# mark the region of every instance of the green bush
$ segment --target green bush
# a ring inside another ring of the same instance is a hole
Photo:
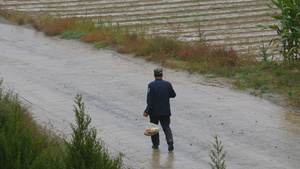
[[[1,116],[0,139],[0,164],[1,168],[5,169],[32,168],[60,168],[62,165],[61,161],[57,160],[54,154],[60,154],[60,146],[51,146],[57,143],[56,141],[51,139],[47,134],[47,130],[43,130],[42,128],[37,125],[26,109],[22,107],[17,95],[13,95],[11,91],[6,93],[5,94],[1,88],[0,91],[0,112]]]
[[[150,41],[149,43],[148,50],[148,54],[155,53],[159,53],[166,54],[171,53],[176,50],[177,47],[178,49],[178,43],[175,39],[164,37],[159,36],[155,36],[148,41]]]
[[[103,143],[96,138],[97,132],[95,128],[90,128],[91,119],[89,115],[85,113],[85,107],[82,101],[82,96],[78,94],[76,97],[75,102],[78,107],[74,106],[74,110],[76,117],[76,125],[70,125],[73,131],[72,138],[72,142],[65,142],[67,146],[66,154],[65,160],[66,168],[77,169],[87,169],[91,168],[95,169],[99,168],[103,169],[114,169],[121,168],[122,162],[121,156],[115,159],[111,159]]]

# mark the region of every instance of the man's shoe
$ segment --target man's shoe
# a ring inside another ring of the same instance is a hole
[[[169,152],[172,152],[174,150],[173,141],[169,140],[171,141],[168,141],[168,148]]]
[[[155,145],[154,146],[153,144],[152,149],[159,149],[159,147]]]

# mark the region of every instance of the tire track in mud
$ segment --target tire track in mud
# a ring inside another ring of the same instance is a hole
[[[177,94],[176,98],[171,100],[172,115],[171,127],[173,131],[175,143],[175,149],[174,153],[168,153],[163,133],[161,135],[161,144],[159,150],[152,150],[150,138],[143,135],[147,120],[141,116],[146,105],[145,101],[147,84],[153,80],[152,70],[158,65],[127,55],[122,55],[111,51],[103,50],[99,51],[92,48],[92,45],[73,40],[62,40],[58,37],[45,37],[42,32],[37,32],[31,28],[6,24],[0,21],[0,75],[4,80],[3,86],[13,89],[28,101],[27,105],[32,105],[31,111],[39,122],[46,123],[50,121],[55,129],[68,136],[72,133],[69,124],[74,122],[75,118],[72,108],[74,98],[77,93],[82,93],[87,112],[92,117],[92,126],[95,126],[98,132],[98,137],[104,141],[113,155],[117,155],[120,151],[124,156],[124,162],[127,167],[136,169],[167,168],[171,169],[184,168],[209,168],[210,159],[208,155],[214,141],[212,135],[217,134],[228,153],[226,164],[228,168],[235,169],[261,168],[268,169],[292,169],[299,168],[300,148],[300,116],[289,112],[282,108],[262,99],[231,90],[227,86],[221,79],[207,79],[203,76],[195,75],[168,69],[164,69],[165,79],[171,82]]]

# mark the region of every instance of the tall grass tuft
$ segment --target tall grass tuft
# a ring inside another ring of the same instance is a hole
[[[214,149],[210,150],[210,155],[209,155],[212,161],[212,163],[210,163],[211,168],[214,169],[226,169],[225,159],[227,152],[228,151],[223,151],[222,141],[218,140],[218,139],[217,135],[214,135],[215,143],[213,144],[213,148]]]
[[[29,112],[22,106],[19,100],[17,95],[13,95],[12,91],[7,92],[5,93],[0,87],[0,114],[1,118],[0,127],[0,165],[2,169],[21,168],[61,168],[63,162],[57,158],[61,151],[59,141],[48,135],[48,131],[38,126],[31,116]]]
[[[85,113],[85,107],[82,101],[82,96],[78,93],[75,100],[77,107],[74,104],[74,110],[76,117],[76,125],[70,125],[73,131],[72,138],[72,142],[66,142],[67,147],[65,160],[66,168],[88,168],[86,169],[93,168],[95,169],[100,168],[107,168],[112,169],[121,168],[122,162],[121,156],[114,159],[110,159],[109,155],[102,142],[96,139],[97,133],[96,128],[90,128],[91,119],[89,115]]]
[[[136,32],[132,32],[126,31],[125,37],[124,35],[122,42],[121,40],[117,48],[117,51],[121,53],[132,53],[136,55],[137,56],[146,56],[148,52],[147,47],[148,49],[149,44],[147,40],[143,37],[145,36],[141,36]]]
[[[46,17],[43,23],[43,31],[44,31],[46,35],[51,36],[59,35],[63,33],[65,31],[67,31],[72,28],[70,27],[75,24],[77,20],[77,18],[60,18]]]
[[[6,9],[0,4],[0,16],[2,16],[7,19],[14,22],[19,23],[17,24],[21,25],[25,24],[26,15],[25,17],[24,13],[19,12],[15,11],[11,11]]]

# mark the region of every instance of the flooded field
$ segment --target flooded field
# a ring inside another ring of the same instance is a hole
[[[91,18],[96,22],[100,20],[109,22],[140,31],[144,31],[150,34],[157,34],[175,37],[187,41],[195,41],[199,40],[199,31],[204,32],[203,38],[208,42],[216,44],[223,44],[231,46],[238,51],[243,52],[254,52],[256,55],[260,45],[268,44],[269,40],[276,36],[276,32],[269,30],[261,30],[257,25],[270,25],[276,22],[270,18],[271,10],[264,4],[271,2],[268,0],[167,0],[154,0],[150,1],[146,0],[88,0],[84,1],[72,0],[61,1],[57,0],[5,0],[0,3],[6,8],[14,10],[30,12],[33,15],[51,15],[59,17],[84,17]]]
[[[227,152],[226,161],[227,169],[300,169],[300,116],[263,99],[232,90],[227,85],[222,79],[216,78],[212,79],[164,68],[164,79],[170,81],[177,94],[176,98],[171,100],[171,126],[174,138],[174,152],[170,154],[162,132],[161,137],[160,150],[152,150],[150,138],[143,135],[147,121],[142,115],[146,105],[147,84],[153,80],[153,70],[157,65],[147,62],[142,59],[105,50],[95,50],[91,44],[83,43],[76,40],[63,40],[58,37],[48,37],[28,26],[19,26],[0,19],[0,77],[4,79],[3,86],[14,90],[27,107],[28,106],[38,122],[42,124],[50,124],[59,133],[70,136],[71,132],[70,123],[74,123],[73,100],[77,93],[82,93],[88,115],[92,118],[92,125],[97,129],[98,137],[104,141],[112,155],[123,154],[125,168],[138,169],[180,169],[184,168],[195,169],[209,169],[211,160],[208,156],[214,142],[213,135],[217,134]],[[16,1],[5,1],[12,3],[20,3]],[[30,1],[23,1],[23,3],[33,3]]]

